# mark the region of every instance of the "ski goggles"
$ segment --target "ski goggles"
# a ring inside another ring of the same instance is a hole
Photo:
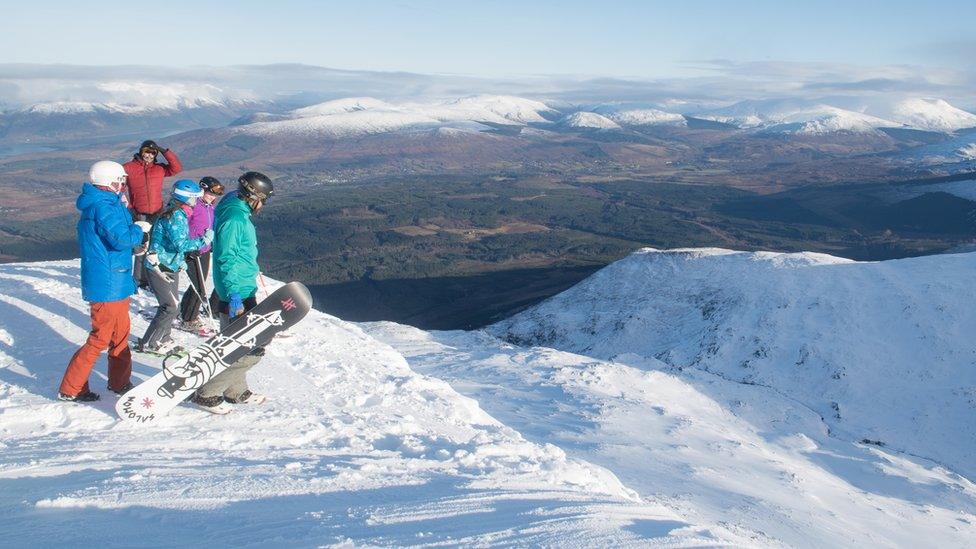
[[[206,194],[207,193],[220,196],[224,194],[224,190],[225,190],[223,185],[219,183],[212,185],[208,187],[204,187],[203,190]]]

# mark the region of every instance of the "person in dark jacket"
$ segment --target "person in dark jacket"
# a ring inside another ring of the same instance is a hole
[[[128,162],[123,165],[128,178],[127,186],[128,200],[134,219],[153,223],[156,217],[163,209],[163,178],[176,175],[182,171],[182,165],[174,152],[161,147],[151,140],[146,140],[140,145],[138,153]],[[147,288],[148,280],[142,268],[142,262],[137,261],[134,267],[135,277],[140,287]],[[157,159],[160,154],[167,160],[165,164],[157,163]]]
[[[70,401],[95,401],[100,396],[89,389],[89,375],[102,351],[108,349],[108,389],[121,395],[131,388],[131,356],[128,344],[130,326],[129,298],[136,290],[132,272],[133,248],[144,246],[147,240],[148,223],[135,224],[121,197],[126,179],[125,169],[116,162],[102,161],[94,164],[90,171],[90,183],[85,183],[76,204],[81,213],[77,226],[77,233],[80,246],[82,297],[89,302],[92,328],[85,343],[71,358],[59,388],[59,399]]]
[[[213,273],[216,293],[219,297],[220,328],[223,329],[239,316],[256,306],[257,278],[259,274],[256,231],[250,217],[261,210],[274,191],[272,181],[263,174],[256,172],[245,172],[238,180],[238,192],[222,199],[216,210],[216,233],[213,250]],[[263,347],[255,347],[250,353],[242,357],[197,390],[191,400],[197,407],[216,414],[225,414],[233,410],[229,404],[260,404],[266,400],[266,396],[252,392],[249,388],[246,377],[247,372],[260,361],[264,354]]]
[[[203,335],[211,335],[212,327],[200,322],[199,315],[203,298],[207,298],[206,283],[210,277],[211,255],[211,245],[206,245],[195,251],[188,252],[186,259],[188,276],[192,287],[185,292],[180,303],[180,329]],[[207,176],[201,179],[199,184],[204,195],[197,201],[189,216],[189,235],[191,239],[203,236],[208,229],[213,229],[215,219],[214,204],[218,197],[223,195],[224,187],[216,178]]]
[[[186,268],[185,254],[210,244],[213,239],[214,231],[208,228],[199,238],[189,238],[188,214],[202,193],[198,184],[190,180],[179,180],[175,184],[168,208],[160,214],[151,231],[148,250],[143,261],[149,280],[150,286],[158,301],[157,312],[135,350],[142,352],[163,355],[186,352],[174,343],[170,336],[173,321],[178,317],[179,273]]]

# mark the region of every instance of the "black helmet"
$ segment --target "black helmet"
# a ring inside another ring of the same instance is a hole
[[[256,199],[265,202],[272,196],[274,190],[272,181],[265,175],[259,172],[250,171],[241,175],[238,180],[239,184],[238,192],[244,199]]]
[[[215,195],[222,195],[224,191],[224,186],[215,177],[207,176],[202,178],[199,182],[201,189]]]
[[[153,140],[146,140],[140,145],[139,150],[140,155],[144,150],[149,150],[154,153],[158,153],[161,149]]]

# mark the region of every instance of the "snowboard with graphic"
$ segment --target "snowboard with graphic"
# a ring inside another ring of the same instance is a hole
[[[116,411],[123,420],[141,423],[151,423],[169,412],[210,379],[224,370],[231,364],[256,348],[265,346],[280,332],[296,324],[308,313],[313,303],[308,289],[299,282],[291,282],[281,287],[252,309],[243,314],[223,330],[193,349],[185,356],[172,356],[164,359],[162,371],[122,395],[116,405]]]

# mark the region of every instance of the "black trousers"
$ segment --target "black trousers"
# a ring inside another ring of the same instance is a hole
[[[148,277],[145,269],[143,263],[144,256],[134,256],[133,271],[133,277],[135,280],[138,287],[148,288]],[[146,221],[150,223],[154,223],[156,216],[155,214],[146,214],[133,212],[133,221]]]
[[[211,252],[207,251],[194,259],[193,254],[187,254],[186,258],[187,270],[189,281],[193,288],[188,288],[183,295],[180,305],[180,318],[186,322],[194,322],[198,317],[201,306],[200,296],[205,296],[205,285],[210,277]],[[199,270],[197,260],[199,258]]]

